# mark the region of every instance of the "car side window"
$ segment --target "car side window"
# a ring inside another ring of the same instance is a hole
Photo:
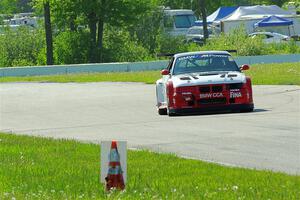
[[[172,57],[169,62],[167,69],[170,71],[171,71],[173,64],[175,58],[173,57]]]
[[[273,36],[271,35],[266,35],[267,38],[270,39],[268,38],[273,38]]]

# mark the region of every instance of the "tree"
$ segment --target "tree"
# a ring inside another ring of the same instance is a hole
[[[121,27],[126,25],[130,26],[135,21],[139,19],[140,15],[146,11],[153,0],[143,1],[145,0],[76,0],[79,4],[81,15],[86,19],[90,33],[90,62],[102,62],[103,50],[103,36],[106,25]],[[76,3],[73,0],[72,3]]]
[[[103,59],[103,36],[107,25],[122,28],[129,27],[141,18],[139,17],[148,10],[150,5],[159,0],[85,0],[46,0],[50,2],[51,7],[51,11],[53,14],[52,18],[55,23],[58,32],[62,31],[71,30],[76,31],[76,27],[80,25],[86,27],[86,24],[90,34],[89,45],[90,45],[89,52],[89,62],[93,63],[96,62],[101,62]],[[35,7],[40,8],[43,0],[35,0]]]
[[[172,9],[192,9],[193,7],[193,1],[191,0],[161,0],[161,5],[163,5],[167,7],[170,7]]]
[[[204,40],[206,40],[207,39],[209,35],[208,36],[207,20],[206,5],[206,4],[205,0],[199,0],[199,5],[202,17],[203,22],[203,26]]]
[[[278,5],[280,7],[282,7],[284,3],[291,1],[289,0],[268,0],[268,3]]]
[[[0,13],[3,14],[12,14],[17,12],[17,9],[18,11],[16,4],[17,6],[17,0],[1,0],[0,3]]]
[[[80,19],[78,18],[83,18],[79,15],[81,15],[81,6],[79,1],[77,0],[71,1],[73,0],[50,0],[51,2],[51,6],[52,20],[58,30],[63,31],[70,30],[73,32],[77,30],[77,29],[80,24],[80,23],[76,21]]]
[[[12,14],[24,12],[32,12],[32,9],[30,5],[30,0],[0,0],[0,13],[3,14]]]
[[[18,9],[18,12],[24,13],[25,12],[32,12],[33,10],[31,4],[31,0],[17,0],[17,4],[16,5]]]
[[[53,65],[53,48],[52,33],[50,11],[50,5],[48,0],[46,0],[44,3],[44,13],[45,27],[46,39],[47,57],[47,65]]]

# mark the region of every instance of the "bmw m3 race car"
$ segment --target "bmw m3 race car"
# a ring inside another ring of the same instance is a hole
[[[164,115],[168,114],[170,116],[174,115],[189,114],[203,112],[212,112],[224,110],[232,111],[251,112],[254,108],[252,93],[251,79],[241,72],[249,69],[249,65],[243,65],[239,67],[227,51],[201,51],[199,52],[195,52],[181,53],[173,55],[167,68],[161,71],[162,76],[163,77],[156,82],[156,92],[158,112],[160,115]]]

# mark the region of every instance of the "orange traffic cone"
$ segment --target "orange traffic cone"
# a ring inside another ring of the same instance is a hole
[[[123,172],[121,168],[120,160],[120,156],[118,152],[117,146],[117,142],[112,140],[111,147],[109,158],[109,167],[107,177],[105,178],[106,182],[106,190],[108,190],[108,191],[113,188],[119,189],[122,190],[125,188],[124,180],[123,179]]]

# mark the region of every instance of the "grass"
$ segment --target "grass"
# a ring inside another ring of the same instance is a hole
[[[100,145],[83,143],[70,140],[57,140],[0,133],[0,199],[117,199],[234,199],[287,199],[292,200],[300,197],[300,177],[279,173],[221,166],[216,164],[180,158],[169,154],[161,154],[144,151],[128,151],[128,181],[125,192],[114,191],[109,193],[104,191],[104,187],[99,183],[100,153]]]
[[[161,77],[161,76],[159,71],[145,71],[141,72],[131,72],[109,73],[76,74],[61,75],[43,76],[19,77],[8,77],[0,78],[0,82],[57,82],[61,83],[70,82],[131,82],[143,82],[148,84],[152,84]],[[268,64],[259,64],[253,65],[249,71],[246,71],[246,74],[252,77],[253,84],[267,85],[300,85],[300,62],[296,63],[290,63]]]
[[[10,77],[0,78],[0,82],[56,82],[60,83],[75,82],[81,83],[90,82],[142,82],[150,84],[152,84],[161,77],[160,72],[158,71],[144,71],[140,72],[120,72],[100,73],[70,74],[66,75],[62,75],[40,76],[17,77]]]
[[[253,65],[250,70],[245,73],[251,77],[252,77],[252,82],[257,85],[300,85],[300,62],[296,63],[287,63],[273,64]]]

